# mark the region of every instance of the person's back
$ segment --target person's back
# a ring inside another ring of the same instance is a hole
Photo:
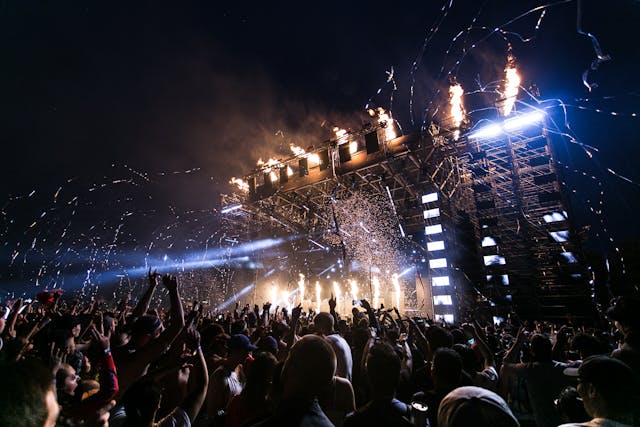
[[[399,358],[394,349],[388,344],[379,343],[372,347],[367,358],[367,366],[366,375],[372,390],[372,398],[368,403],[346,418],[343,426],[348,427],[393,426],[408,427],[413,425],[410,421],[411,416],[408,405],[395,398],[395,393],[399,382],[401,363]]]
[[[308,426],[327,427],[334,425],[321,409],[317,399],[318,395],[330,385],[334,377],[336,366],[335,355],[330,345],[323,338],[313,335],[305,335],[291,349],[283,367],[281,376],[282,388],[282,398],[273,415],[266,420],[254,426]]]

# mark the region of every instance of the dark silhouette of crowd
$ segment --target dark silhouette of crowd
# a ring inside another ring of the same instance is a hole
[[[120,301],[83,301],[66,297],[61,291],[42,291],[32,300],[6,300],[0,318],[0,427],[71,426],[219,426],[411,426],[452,427],[475,426],[574,426],[625,427],[640,424],[640,299],[632,295],[615,299],[602,318],[579,323],[568,320],[562,323],[519,321],[514,314],[498,325],[486,321],[479,315],[457,324],[401,314],[398,310],[372,306],[365,300],[347,316],[339,316],[333,295],[329,301],[329,312],[303,312],[301,305],[290,308],[237,304],[229,310],[216,311],[195,302],[183,301],[176,277],[150,272],[144,292],[134,306],[129,295]],[[168,295],[168,307],[154,303],[154,294]]]

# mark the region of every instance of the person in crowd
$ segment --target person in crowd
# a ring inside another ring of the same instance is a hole
[[[271,414],[271,394],[270,390],[277,361],[273,353],[264,351],[257,354],[253,362],[248,370],[246,383],[241,393],[232,397],[227,407],[225,418],[226,427],[239,427],[248,423],[260,421]]]
[[[200,344],[200,334],[195,330],[188,330],[186,344],[193,356],[193,370],[189,376],[190,387],[191,391],[184,399],[181,404],[176,407],[166,416],[159,420],[155,419],[162,403],[162,389],[158,386],[160,377],[167,374],[172,370],[182,368],[182,366],[176,366],[160,371],[147,374],[134,383],[127,391],[122,398],[122,406],[116,410],[110,421],[111,427],[190,427],[200,411],[205,399],[209,380],[204,357]]]
[[[540,334],[529,335],[523,326],[519,330],[514,343],[505,356],[500,374],[501,380],[501,391],[513,407],[521,410],[515,415],[526,421],[533,419],[538,427],[556,427],[560,422],[559,415],[555,407],[554,402],[562,389],[571,383],[562,372],[570,365],[552,360],[552,343],[547,336]],[[520,353],[525,343],[529,343],[529,347],[531,360],[527,362],[520,362]]]
[[[334,425],[323,411],[318,402],[318,396],[332,384],[336,369],[336,357],[330,345],[321,337],[314,335],[305,335],[292,346],[282,368],[281,379],[281,399],[273,415],[266,420],[254,425],[264,427],[301,426],[330,427]]]
[[[578,383],[577,391],[582,399],[586,412],[593,419],[583,423],[574,423],[564,424],[560,427],[572,427],[576,426],[593,427],[628,427],[639,424],[633,422],[638,420],[637,412],[640,407],[640,386],[637,376],[630,367],[620,360],[608,356],[598,355],[586,359],[578,369],[568,369],[564,372],[570,376],[577,375]]]
[[[344,423],[344,427],[389,426],[408,427],[412,426],[411,419],[411,412],[408,405],[396,399],[396,392],[400,378],[401,362],[399,357],[395,350],[390,344],[381,342],[374,345],[369,351],[366,362],[366,376],[371,389],[371,400],[352,414],[347,417]]]
[[[611,307],[607,311],[607,316],[614,321],[615,326],[619,332],[623,335],[623,341],[618,349],[614,350],[611,356],[621,360],[634,370],[637,375],[640,375],[640,298],[633,296],[621,296],[615,300]]]
[[[0,388],[0,426],[23,427],[55,427],[60,410],[56,397],[52,373],[39,361],[35,359],[29,359],[6,365],[0,367],[0,376],[3,384]]]
[[[80,377],[72,366],[64,363],[56,370],[56,377],[57,399],[61,406],[59,425],[77,425],[82,420],[93,415],[110,402],[119,390],[116,368],[111,353],[109,339],[98,332],[94,326],[90,330],[97,352],[100,356],[100,380],[98,392],[83,400],[79,394],[78,385]]]
[[[352,377],[353,361],[350,346],[344,338],[334,331],[334,319],[331,314],[324,312],[319,312],[314,318],[314,325],[317,333],[329,342],[336,354],[338,369],[337,367],[336,375],[351,381]]]
[[[232,397],[242,392],[245,382],[245,376],[242,365],[247,359],[251,352],[257,350],[257,346],[253,345],[247,336],[242,334],[235,334],[230,337],[228,348],[229,353],[223,364],[216,369],[211,376],[210,386],[207,394],[206,409],[208,415],[210,419],[222,419],[225,411]]]
[[[437,413],[439,405],[443,398],[451,391],[458,387],[464,385],[463,380],[462,360],[457,352],[450,348],[440,347],[435,351],[431,368],[431,377],[433,381],[433,388],[425,392],[420,392],[414,395],[413,401],[420,403],[427,407],[427,416],[431,427],[437,427],[438,423]]]
[[[180,298],[177,279],[173,276],[166,275],[162,276],[162,283],[169,293],[171,308],[171,319],[168,327],[163,330],[162,322],[158,317],[144,314],[148,309],[148,303],[158,283],[158,274],[149,272],[149,286],[144,296],[136,307],[133,315],[134,319],[131,338],[127,345],[113,350],[116,365],[121,375],[120,390],[116,396],[118,400],[131,384],[146,373],[149,365],[166,351],[185,325],[182,303]]]
[[[438,409],[438,425],[441,427],[465,427],[469,426],[482,427],[519,427],[520,425],[518,421],[506,403],[500,396],[493,392],[480,387],[470,386],[455,388],[443,398]]]

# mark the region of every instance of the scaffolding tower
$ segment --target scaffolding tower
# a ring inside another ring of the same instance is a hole
[[[525,318],[558,319],[570,313],[580,317],[592,316],[588,279],[575,233],[570,224],[568,202],[562,192],[551,141],[542,124],[525,131],[513,131],[493,138],[473,139],[464,130],[460,136],[441,127],[431,126],[430,131],[389,138],[390,122],[379,122],[308,149],[277,164],[260,168],[245,176],[248,192],[223,195],[223,208],[235,207],[225,220],[238,236],[251,235],[250,231],[278,229],[288,235],[305,236],[302,242],[317,251],[330,245],[325,237],[339,230],[327,207],[333,200],[344,198],[361,189],[390,198],[402,235],[420,250],[412,257],[416,270],[416,290],[422,312],[451,321],[483,306],[494,316],[503,317],[513,311]]]

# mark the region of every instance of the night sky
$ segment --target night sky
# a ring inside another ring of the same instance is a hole
[[[640,1],[624,0],[604,2],[583,1],[583,28],[598,38],[602,51],[612,57],[587,77],[599,86],[590,92],[582,81],[582,73],[596,57],[590,38],[576,33],[577,1],[550,2],[501,0],[477,1],[368,2],[56,1],[23,0],[0,3],[0,135],[4,157],[0,193],[4,201],[2,265],[9,263],[18,246],[17,262],[23,262],[23,249],[37,237],[33,250],[44,258],[60,243],[54,228],[68,225],[69,210],[55,207],[78,196],[94,209],[78,212],[74,224],[103,223],[106,235],[118,226],[123,213],[152,212],[138,229],[132,224],[124,226],[116,243],[132,242],[145,247],[145,235],[188,211],[206,211],[219,207],[219,192],[230,192],[229,177],[248,174],[259,158],[288,156],[290,142],[303,147],[328,139],[332,126],[357,128],[366,122],[365,105],[390,109],[405,132],[420,130],[424,117],[437,119],[445,107],[450,74],[469,92],[478,91],[483,84],[502,79],[508,42],[512,47],[525,88],[534,81],[545,100],[558,99],[567,104],[566,122],[559,107],[551,111],[560,131],[571,133],[578,142],[598,148],[591,159],[580,146],[565,139],[558,152],[567,169],[567,186],[580,204],[575,216],[579,225],[592,225],[593,238],[625,240],[640,238],[640,226],[633,219],[640,206],[639,138],[640,115],[640,49],[636,30],[640,19]],[[591,213],[585,200],[594,200],[604,188],[603,216],[610,235],[601,231],[601,215]],[[467,112],[491,103],[491,94],[478,93],[465,97]],[[29,279],[26,270],[12,265],[0,280]],[[608,168],[634,182],[628,182],[608,172]],[[521,94],[521,99],[531,105],[532,100]],[[393,69],[393,82],[386,79]],[[549,6],[524,14],[541,5]]]

